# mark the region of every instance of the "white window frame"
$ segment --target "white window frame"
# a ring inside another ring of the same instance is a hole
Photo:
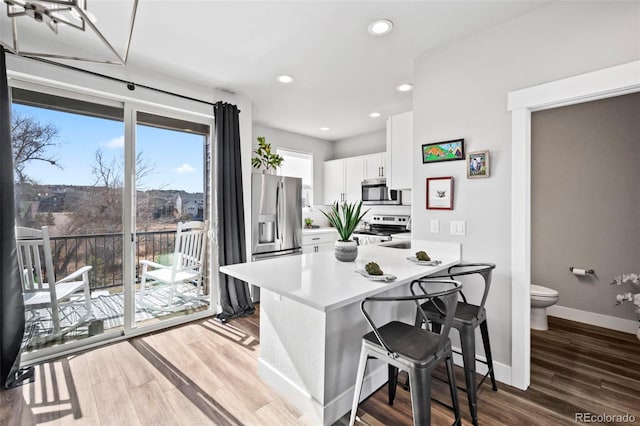
[[[310,164],[311,172],[310,170],[311,183],[308,194],[307,205],[303,205],[303,208],[305,211],[313,207],[314,203],[314,189],[315,185],[314,172],[314,157],[313,153],[301,151],[294,150],[287,148],[280,147],[276,147],[276,153],[280,155],[296,157],[310,160]],[[278,174],[281,175],[282,171],[278,168]],[[305,188],[303,183],[303,192]]]

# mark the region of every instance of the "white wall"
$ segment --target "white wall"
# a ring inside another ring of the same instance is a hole
[[[257,136],[265,136],[266,142],[271,144],[272,148],[281,148],[313,154],[313,192],[314,204],[320,204],[323,202],[324,186],[324,161],[332,158],[333,154],[334,146],[333,142],[265,126],[257,123],[253,123],[253,134],[252,145],[253,149],[257,148]]]
[[[459,161],[423,165],[419,154],[414,157],[414,180],[412,219],[414,235],[419,238],[462,242],[464,260],[493,262],[497,264],[487,307],[494,361],[511,365],[511,308],[510,233],[511,177],[510,115],[507,111],[507,95],[509,91],[640,59],[640,2],[564,2],[553,4],[471,37],[425,53],[414,61],[414,106],[414,146],[417,153],[421,144],[464,137],[467,151],[491,149],[491,178],[466,180],[465,162]],[[425,178],[452,175],[455,180],[454,210],[450,212],[425,210]],[[466,220],[468,235],[461,237],[448,236],[449,220]],[[440,219],[440,234],[431,234],[428,227],[431,219]],[[464,293],[473,293],[467,288]]]
[[[334,146],[334,150],[332,159],[337,159],[362,155],[377,153],[386,151],[386,129],[380,129],[382,130],[367,133],[335,141]]]

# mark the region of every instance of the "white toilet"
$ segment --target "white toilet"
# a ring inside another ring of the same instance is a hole
[[[540,330],[548,330],[547,310],[546,308],[555,304],[559,298],[559,293],[555,290],[542,286],[531,284],[530,288],[531,304],[531,321],[530,325],[531,329]]]

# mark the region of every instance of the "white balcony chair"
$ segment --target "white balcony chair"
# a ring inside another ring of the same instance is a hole
[[[39,318],[35,311],[41,309],[51,309],[52,333],[36,337],[39,342],[54,340],[84,324],[92,317],[92,307],[88,275],[93,266],[85,266],[59,280],[55,279],[48,227],[44,226],[41,230],[21,227],[16,227],[16,238],[19,266],[22,272],[21,276],[25,309],[31,311],[32,318]],[[78,301],[71,301],[71,295],[82,290],[84,293],[84,313],[71,315],[71,311],[64,308],[78,304]],[[61,327],[61,316],[72,319]],[[44,265],[41,257],[44,256]]]
[[[176,287],[182,284],[189,283],[196,285],[196,295],[201,296],[203,288],[203,276],[205,261],[205,255],[207,246],[208,222],[191,221],[185,223],[179,222],[177,228],[174,252],[171,265],[164,265],[148,260],[141,260],[142,269],[141,280],[141,292],[140,304],[146,309],[171,310],[180,309],[183,307],[172,308]],[[152,285],[162,285],[162,284],[171,286],[165,307],[145,302],[147,291]],[[193,296],[187,296],[184,298],[193,298]]]

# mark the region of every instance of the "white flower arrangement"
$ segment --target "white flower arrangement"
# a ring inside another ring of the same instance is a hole
[[[616,305],[619,305],[625,302],[631,302],[634,304],[636,312],[640,313],[640,275],[633,273],[628,274],[622,274],[614,277],[614,281],[612,284],[622,285],[627,283],[631,284],[632,290],[631,292],[622,293],[617,295],[616,298],[617,302]]]

